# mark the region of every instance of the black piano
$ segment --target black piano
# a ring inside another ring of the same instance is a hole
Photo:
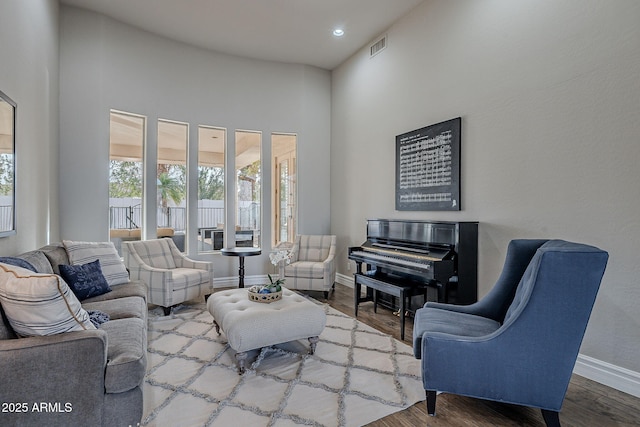
[[[405,314],[414,312],[411,306],[411,299],[415,296],[423,296],[422,302],[426,301],[429,288],[437,290],[437,301],[461,304],[470,304],[477,301],[477,260],[478,222],[458,222],[373,219],[367,221],[367,241],[358,247],[349,247],[348,258],[356,262],[356,272],[354,276],[354,294],[355,314],[357,318],[359,302],[374,301],[374,312],[379,304],[398,311],[401,319],[401,339],[404,339]],[[366,297],[361,295],[361,285],[367,286]]]

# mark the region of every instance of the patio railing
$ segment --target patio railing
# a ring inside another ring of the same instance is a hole
[[[142,208],[140,204],[122,207],[110,206],[110,229],[132,229],[139,228],[142,223]],[[159,227],[167,227],[172,228],[177,232],[184,232],[186,229],[186,208],[181,207],[158,208],[157,223]],[[203,207],[198,209],[198,228],[213,228],[220,224],[224,223],[224,208]],[[258,216],[260,209],[258,203],[247,207],[240,208],[239,220],[241,229],[255,229],[259,228],[259,223]]]
[[[110,229],[132,229],[139,228],[142,223],[142,209],[140,204],[132,206],[120,207],[110,206]]]

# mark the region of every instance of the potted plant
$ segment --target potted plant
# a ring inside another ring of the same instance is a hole
[[[274,281],[274,280],[270,274],[268,274],[268,276],[270,283],[263,287],[267,289],[271,292],[277,292],[282,290],[282,285],[284,284],[285,280],[286,279],[280,279],[280,278]]]

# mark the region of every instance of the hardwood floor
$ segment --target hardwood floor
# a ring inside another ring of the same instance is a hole
[[[441,426],[453,427],[464,426],[545,426],[540,411],[536,409],[486,401],[448,394],[440,394],[437,400],[437,413],[435,417],[428,416],[424,401],[398,413],[389,416],[368,425],[374,427],[411,427],[424,425],[436,427]],[[640,426],[640,399],[573,374],[560,416],[561,423],[564,427],[581,426],[595,427],[620,426]],[[400,340],[399,318],[384,308],[378,308],[378,313],[373,313],[373,306],[370,302],[359,305],[358,319],[371,326]],[[353,317],[353,289],[336,283],[336,291],[329,296],[328,303],[336,309]],[[405,343],[411,346],[412,334],[412,319],[408,319],[405,334]],[[313,292],[309,294],[318,300],[325,301],[321,292]]]

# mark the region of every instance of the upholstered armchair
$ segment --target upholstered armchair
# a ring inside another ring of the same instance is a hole
[[[129,270],[131,279],[146,282],[148,289],[148,302],[158,305],[163,307],[165,315],[169,314],[172,306],[205,295],[205,298],[213,292],[213,264],[209,262],[191,260],[178,250],[173,240],[165,238],[151,240],[122,242],[122,249],[125,264]]]
[[[291,263],[287,265],[280,263],[279,268],[279,277],[285,280],[285,286],[290,289],[320,291],[324,292],[324,297],[328,298],[329,291],[334,288],[336,271],[335,261],[336,235],[297,235],[291,251]]]
[[[540,408],[547,426],[559,426],[559,415],[583,337],[608,259],[607,253],[595,247],[558,240],[514,240],[509,245],[503,271],[493,289],[477,303],[467,306],[459,306],[429,302],[415,313],[413,343],[415,357],[422,360],[422,378],[426,393],[428,414],[435,415],[436,392],[444,392],[532,407]]]

